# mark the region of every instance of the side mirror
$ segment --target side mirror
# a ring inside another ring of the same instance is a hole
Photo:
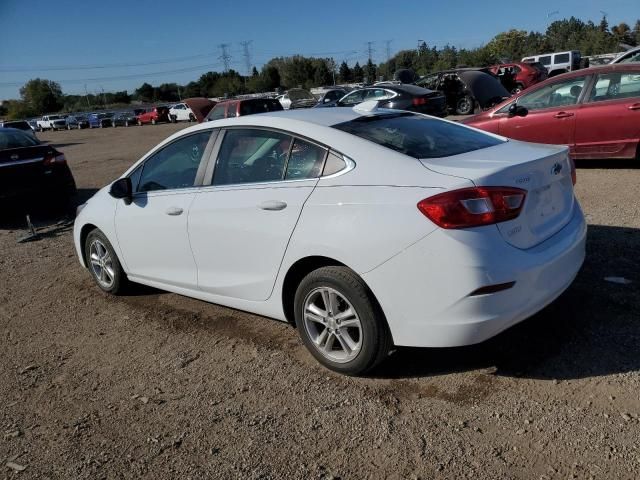
[[[112,185],[109,192],[111,196],[117,199],[123,199],[128,206],[131,202],[133,193],[132,190],[132,186],[131,179],[128,177],[117,179]]]
[[[513,103],[509,108],[508,111],[508,115],[510,118],[516,116],[523,117],[527,116],[529,110],[525,107],[517,105],[517,103]]]

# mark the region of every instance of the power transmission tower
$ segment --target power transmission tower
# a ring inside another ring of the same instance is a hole
[[[249,41],[244,41],[240,42],[240,44],[243,48],[243,55],[245,62],[247,77],[251,76],[252,71],[251,58],[250,50],[249,48],[252,42],[252,40],[247,40]]]
[[[219,49],[220,48],[222,53],[221,54],[218,58],[223,61],[224,69],[224,73],[228,72],[230,68],[230,64],[231,56],[228,52],[229,44],[225,43],[217,45]]]
[[[372,62],[372,59],[374,51],[373,46],[374,42],[372,41],[368,41],[367,44],[367,50],[368,58],[369,62]]]
[[[391,55],[391,44],[393,40],[387,40],[385,41],[386,47],[386,62],[388,63],[390,59]]]

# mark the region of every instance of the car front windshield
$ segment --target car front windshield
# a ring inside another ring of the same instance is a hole
[[[305,90],[299,89],[293,89],[288,92],[289,98],[292,100],[315,100],[315,97],[309,92]]]
[[[335,128],[373,142],[385,147],[418,159],[447,157],[486,148],[500,144],[504,141],[483,133],[462,126],[436,119],[410,113],[400,113],[370,116],[363,116],[350,121],[334,125]]]

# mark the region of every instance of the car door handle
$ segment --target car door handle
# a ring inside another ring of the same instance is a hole
[[[269,200],[263,202],[259,204],[259,208],[264,210],[273,211],[277,211],[285,209],[287,207],[287,203],[286,203],[282,201],[273,200]]]
[[[631,105],[627,108],[630,110],[640,110],[640,103],[636,103]]]
[[[183,209],[179,207],[170,207],[164,212],[168,215],[173,216],[177,216],[182,214],[183,213]]]
[[[564,112],[559,112],[553,116],[558,119],[571,117],[575,115],[574,113]]]

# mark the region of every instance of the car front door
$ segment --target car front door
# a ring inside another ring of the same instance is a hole
[[[197,186],[203,178],[205,161],[213,145],[212,129],[181,137],[154,153],[130,175],[135,193],[131,204],[119,199],[116,209],[115,222],[118,241],[129,275],[145,280],[187,288],[197,288],[197,270],[188,240],[187,223],[189,208],[198,190]]]
[[[583,76],[557,81],[524,94],[518,98],[517,105],[527,108],[528,114],[523,117],[517,116],[509,117],[507,113],[509,105],[505,106],[497,113],[501,115],[499,133],[507,137],[519,140],[549,144],[567,145],[573,150],[574,146],[576,123],[576,118],[579,112],[578,102],[584,94],[583,89],[586,83],[587,77]]]
[[[271,294],[282,259],[304,204],[316,185],[327,153],[325,148],[282,132],[255,128],[228,129],[217,143],[217,158],[212,173],[205,174],[205,182],[211,186],[204,186],[195,198],[189,213],[189,237],[198,268],[198,285],[201,290],[221,296],[253,301],[266,300]]]
[[[576,128],[576,145],[575,154],[576,158],[635,158],[640,137],[640,71],[617,71],[599,74],[584,101],[577,119]]]

